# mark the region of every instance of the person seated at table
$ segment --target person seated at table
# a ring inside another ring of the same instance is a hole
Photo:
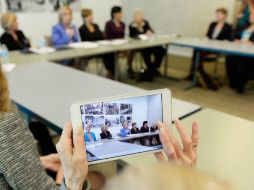
[[[218,8],[216,11],[216,21],[211,23],[210,25],[206,36],[210,39],[213,40],[219,40],[221,41],[226,40],[230,40],[232,37],[232,31],[233,33],[232,26],[228,23],[226,21],[228,13],[227,9],[223,8]],[[211,57],[211,56],[216,58],[218,55],[207,52],[201,52],[200,56],[199,67],[198,65],[198,70],[200,73],[201,74],[207,75],[209,77],[205,72],[204,69],[204,65],[203,63],[205,59]],[[197,52],[198,51],[194,50],[193,58],[192,60],[192,64],[189,75],[186,78],[186,80],[193,80],[195,68],[195,61],[197,56]]]
[[[227,73],[229,80],[229,84],[231,88],[236,90],[239,93],[244,93],[245,87],[246,84],[248,80],[254,80],[254,63],[253,65],[254,59],[252,58],[237,56],[228,56],[226,62],[226,67]],[[252,12],[250,16],[250,20],[249,20],[251,24],[241,30],[236,31],[234,38],[236,42],[236,43],[249,44],[253,44],[254,42],[254,12]]]
[[[63,6],[59,11],[59,23],[53,26],[52,31],[52,37],[51,35],[52,45],[55,46],[61,46],[66,45],[73,42],[77,42],[79,41],[78,34],[76,27],[73,23],[72,25],[72,10],[71,8],[67,6]]]
[[[254,10],[254,0],[242,0],[240,7],[237,13],[237,14],[236,18],[237,16],[236,30],[241,29],[247,25],[249,24],[249,19],[251,11]]]
[[[96,136],[94,132],[91,132],[91,130],[93,126],[93,124],[88,124],[86,128],[85,127],[86,132],[84,133],[84,137],[86,142],[95,142],[96,140]]]
[[[129,129],[129,125],[128,121],[124,121],[122,125],[122,127],[119,134],[120,137],[125,137],[131,134]]]
[[[159,126],[155,125],[151,127],[150,130],[152,132],[157,132],[158,131],[158,127]]]
[[[112,135],[111,134],[109,130],[108,132],[108,127],[105,125],[104,124],[101,128],[101,134],[100,135],[101,139],[112,139]]]
[[[120,6],[113,6],[111,10],[111,20],[107,22],[106,21],[105,30],[105,39],[109,40],[120,39],[124,39],[125,35],[125,24],[122,20],[123,16],[122,9]],[[108,62],[106,65],[107,70],[111,72],[113,76],[115,73],[115,59],[112,55],[111,57],[108,57]],[[127,55],[128,59],[128,76],[132,78],[135,74],[132,67],[132,59],[130,59],[131,52],[129,51],[125,52],[123,52]]]
[[[98,25],[93,22],[93,11],[90,9],[83,9],[81,12],[82,20],[83,18],[84,23],[79,29],[80,36],[82,41],[87,41],[91,42],[103,40],[105,39],[103,32],[100,29]],[[104,64],[106,69],[107,69],[107,77],[109,78],[113,78],[113,73],[112,69],[108,69],[112,67],[112,63],[114,62],[114,54],[106,54],[102,56]]]
[[[19,30],[18,22],[17,20],[17,16],[12,12],[6,12],[8,13],[4,13],[1,18],[1,23],[3,30],[4,28],[4,32],[2,35],[0,39],[1,44],[6,46],[9,51],[26,49],[30,47],[30,43],[29,41],[21,30]]]
[[[155,75],[159,75],[159,73],[158,69],[160,68],[163,58],[165,55],[165,49],[161,46],[157,46],[159,47],[155,47],[143,49],[142,48],[141,52],[148,70],[146,71],[142,74],[141,73],[140,80],[143,81],[152,81]],[[134,38],[138,38],[141,35],[146,35],[149,37],[154,34],[154,30],[151,27],[148,21],[144,19],[144,13],[141,11],[135,11],[133,16],[133,20],[131,24],[129,25],[130,37]]]
[[[148,121],[144,121],[143,124],[143,125],[140,130],[141,133],[147,133],[151,130],[150,129],[148,125]]]
[[[138,123],[134,122],[132,124],[131,134],[139,134],[140,132],[139,127],[138,129],[137,124]]]

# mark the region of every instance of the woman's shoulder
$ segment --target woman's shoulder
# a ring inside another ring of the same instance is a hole
[[[23,130],[28,124],[27,123],[24,119],[21,113],[15,109],[10,112],[2,113],[0,113],[0,139],[7,138],[8,138],[8,135],[12,134],[10,133],[15,133],[19,130]]]

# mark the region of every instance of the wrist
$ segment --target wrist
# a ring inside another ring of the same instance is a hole
[[[73,177],[68,177],[70,178],[65,178],[65,182],[66,186],[68,189],[69,190],[82,190],[85,183],[85,179],[73,179]]]

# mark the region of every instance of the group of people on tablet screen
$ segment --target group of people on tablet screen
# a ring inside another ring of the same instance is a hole
[[[148,126],[148,121],[144,121],[142,126],[139,129],[136,122],[132,122],[131,124],[131,128],[129,127],[130,123],[131,122],[125,121],[124,121],[120,130],[117,134],[118,137],[121,138],[127,137],[132,135],[148,133],[150,132],[153,133],[157,131],[158,131],[158,129],[157,125],[155,125],[151,127]],[[86,125],[85,130],[84,137],[86,142],[94,142],[98,140],[98,136],[97,138],[95,132],[92,132],[93,125],[94,124],[90,123]],[[101,140],[106,139],[112,139],[113,137],[113,136],[109,130],[107,125],[102,125],[101,128],[100,138]]]

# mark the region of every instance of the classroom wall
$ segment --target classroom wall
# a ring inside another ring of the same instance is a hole
[[[162,106],[161,95],[155,95],[157,96],[152,96],[148,97],[147,102],[147,108],[148,106],[147,111],[148,109],[147,115],[148,123],[150,127],[154,125],[158,120],[162,121]]]
[[[20,28],[24,31],[27,36],[32,40],[32,44],[36,46],[39,44],[40,40],[42,40],[45,35],[49,35],[51,32],[51,26],[55,24],[58,20],[58,16],[56,12],[54,13],[47,12],[47,13],[43,12],[45,13],[19,13],[17,14],[19,21]],[[110,18],[110,10],[113,5],[121,5],[121,0],[82,0],[82,8],[86,7],[87,8],[91,8],[94,10],[95,20],[101,27],[104,27],[104,22]],[[74,12],[74,20],[73,22],[78,26],[82,25],[82,20],[80,16],[80,12],[78,11],[79,12]],[[1,28],[0,32],[2,33],[3,31]],[[1,0],[2,3],[3,0]]]

